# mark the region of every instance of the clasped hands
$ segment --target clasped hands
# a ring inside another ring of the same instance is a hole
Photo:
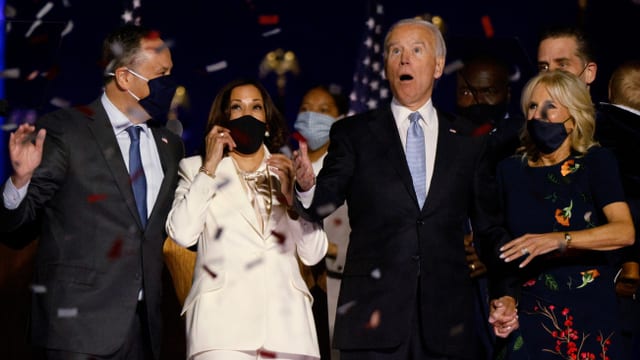
[[[514,298],[510,296],[504,296],[500,298],[490,301],[490,310],[489,323],[492,325],[495,335],[502,338],[506,338],[515,330],[519,328],[519,322],[517,312],[516,302]]]

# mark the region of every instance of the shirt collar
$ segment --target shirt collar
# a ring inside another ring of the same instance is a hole
[[[421,115],[425,125],[429,128],[431,128],[435,125],[434,123],[437,119],[434,106],[430,99],[418,109],[414,111],[400,104],[394,96],[391,103],[391,109],[397,124],[407,121],[408,123],[408,117],[412,112],[418,111]]]
[[[101,102],[106,112],[110,122],[116,135],[117,136],[123,132],[129,127],[135,125],[140,126],[143,132],[147,134],[148,127],[146,123],[137,124],[133,124],[126,115],[119,110],[110,100],[106,94],[107,93],[103,93],[101,97]]]

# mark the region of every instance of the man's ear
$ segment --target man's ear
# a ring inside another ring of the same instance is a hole
[[[443,57],[436,57],[436,60],[434,78],[436,79],[440,78],[443,73],[445,62],[445,58]]]
[[[583,76],[584,76],[584,80],[587,85],[590,85],[596,78],[597,68],[597,64],[594,62],[589,62],[586,67]]]
[[[129,90],[130,74],[126,67],[120,67],[114,70],[114,80],[118,88],[122,90]]]

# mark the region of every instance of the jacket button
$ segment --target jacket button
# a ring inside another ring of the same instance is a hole
[[[421,219],[418,219],[416,222],[417,224],[422,226],[423,225],[426,223]]]

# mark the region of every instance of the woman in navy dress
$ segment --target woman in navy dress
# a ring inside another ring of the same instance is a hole
[[[497,174],[508,227],[515,239],[501,247],[501,258],[515,269],[520,293],[518,303],[519,329],[511,333],[506,355],[508,359],[623,359],[614,288],[615,268],[608,263],[608,251],[631,245],[634,240],[634,229],[619,178],[615,158],[608,150],[600,147],[593,139],[595,125],[594,110],[588,90],[578,78],[566,72],[554,71],[539,74],[528,82],[522,94],[522,107],[527,119],[527,125],[522,137],[523,143],[522,153],[500,162]]]

